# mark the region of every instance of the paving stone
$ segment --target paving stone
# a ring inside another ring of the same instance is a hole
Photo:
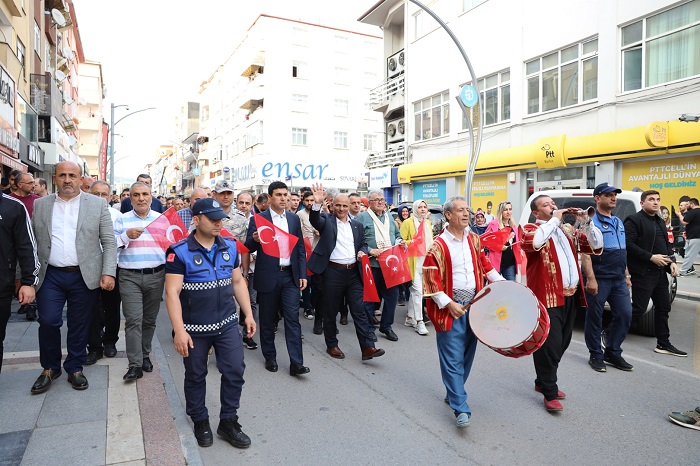
[[[32,430],[22,430],[24,431],[11,432],[0,434],[0,466],[20,465],[30,438],[32,434]]]
[[[80,466],[105,465],[106,420],[92,422],[76,423],[69,426],[62,425],[36,428],[31,437],[21,464],[26,466],[48,464],[52,466]],[[50,460],[46,457],[51,451]]]
[[[37,427],[43,427],[60,425],[67,426],[74,424],[106,420],[107,412],[107,388],[96,388],[91,386],[86,390],[81,391],[75,390],[66,381],[67,377],[64,373],[59,380],[54,381],[53,385],[46,395],[46,399],[41,410],[37,423]]]
[[[3,371],[0,375],[0,433],[10,432],[31,429],[35,426],[46,394],[32,395],[29,390],[41,371],[26,370],[24,371]]]

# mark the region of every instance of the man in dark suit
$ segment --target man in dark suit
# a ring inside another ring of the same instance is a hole
[[[291,363],[290,374],[294,376],[309,373],[309,368],[303,365],[301,330],[299,319],[299,303],[300,291],[307,286],[305,251],[301,229],[301,222],[297,215],[286,209],[289,197],[287,184],[280,182],[272,182],[268,188],[270,208],[259,214],[282,230],[298,238],[289,258],[280,258],[266,254],[261,245],[257,227],[255,223],[255,216],[251,219],[245,244],[251,253],[257,252],[256,267],[253,286],[256,291],[259,310],[261,347],[267,371],[274,372],[278,370],[274,340],[274,330],[277,320],[277,312],[281,311],[284,319],[286,344]],[[243,273],[247,275],[247,261],[244,260]],[[279,240],[275,234],[275,241]]]
[[[152,196],[151,204],[150,209],[158,213],[162,213],[166,210],[160,200],[156,196]],[[121,213],[125,213],[134,209],[131,202],[130,196],[126,196],[121,202],[120,209]],[[146,174],[141,174],[137,176],[136,182],[141,182],[147,185],[152,190],[152,180],[150,175]],[[187,224],[184,226],[189,227]]]
[[[369,338],[368,331],[369,325],[363,303],[363,284],[358,263],[367,252],[368,248],[364,236],[362,224],[348,218],[349,204],[348,195],[340,194],[333,199],[333,215],[321,213],[321,207],[326,194],[321,184],[313,185],[314,202],[309,213],[309,218],[312,225],[320,234],[320,238],[308,262],[308,268],[315,274],[323,275],[323,326],[328,355],[337,359],[343,359],[346,355],[339,349],[336,331],[336,315],[344,304],[343,297],[349,306],[362,354],[362,360],[367,360],[383,355],[385,350],[375,348],[373,340]]]

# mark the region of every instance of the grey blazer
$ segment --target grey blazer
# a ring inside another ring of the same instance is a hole
[[[95,289],[99,287],[100,281],[102,275],[116,276],[116,245],[113,226],[107,204],[99,197],[81,192],[76,239],[76,247],[81,274],[88,289]],[[41,286],[47,269],[51,246],[52,216],[54,203],[57,195],[51,194],[35,201],[32,223],[35,234],[40,265],[38,290]]]

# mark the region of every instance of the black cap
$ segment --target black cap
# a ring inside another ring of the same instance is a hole
[[[193,207],[192,206],[193,215],[206,215],[209,219],[214,220],[220,220],[228,216],[227,215],[218,202],[212,198],[204,198],[196,201]]]
[[[622,190],[609,185],[606,181],[596,186],[593,192],[593,195],[596,196],[601,194],[614,192],[618,194],[622,192]]]

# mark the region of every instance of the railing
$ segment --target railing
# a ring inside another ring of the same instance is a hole
[[[366,158],[365,167],[369,169],[398,166],[407,163],[407,160],[405,148],[402,146],[397,148],[393,148],[388,150],[371,154]]]
[[[370,92],[370,104],[373,110],[386,104],[391,97],[397,94],[403,95],[405,91],[405,79],[403,73],[398,76],[391,78],[387,78],[384,82]]]

